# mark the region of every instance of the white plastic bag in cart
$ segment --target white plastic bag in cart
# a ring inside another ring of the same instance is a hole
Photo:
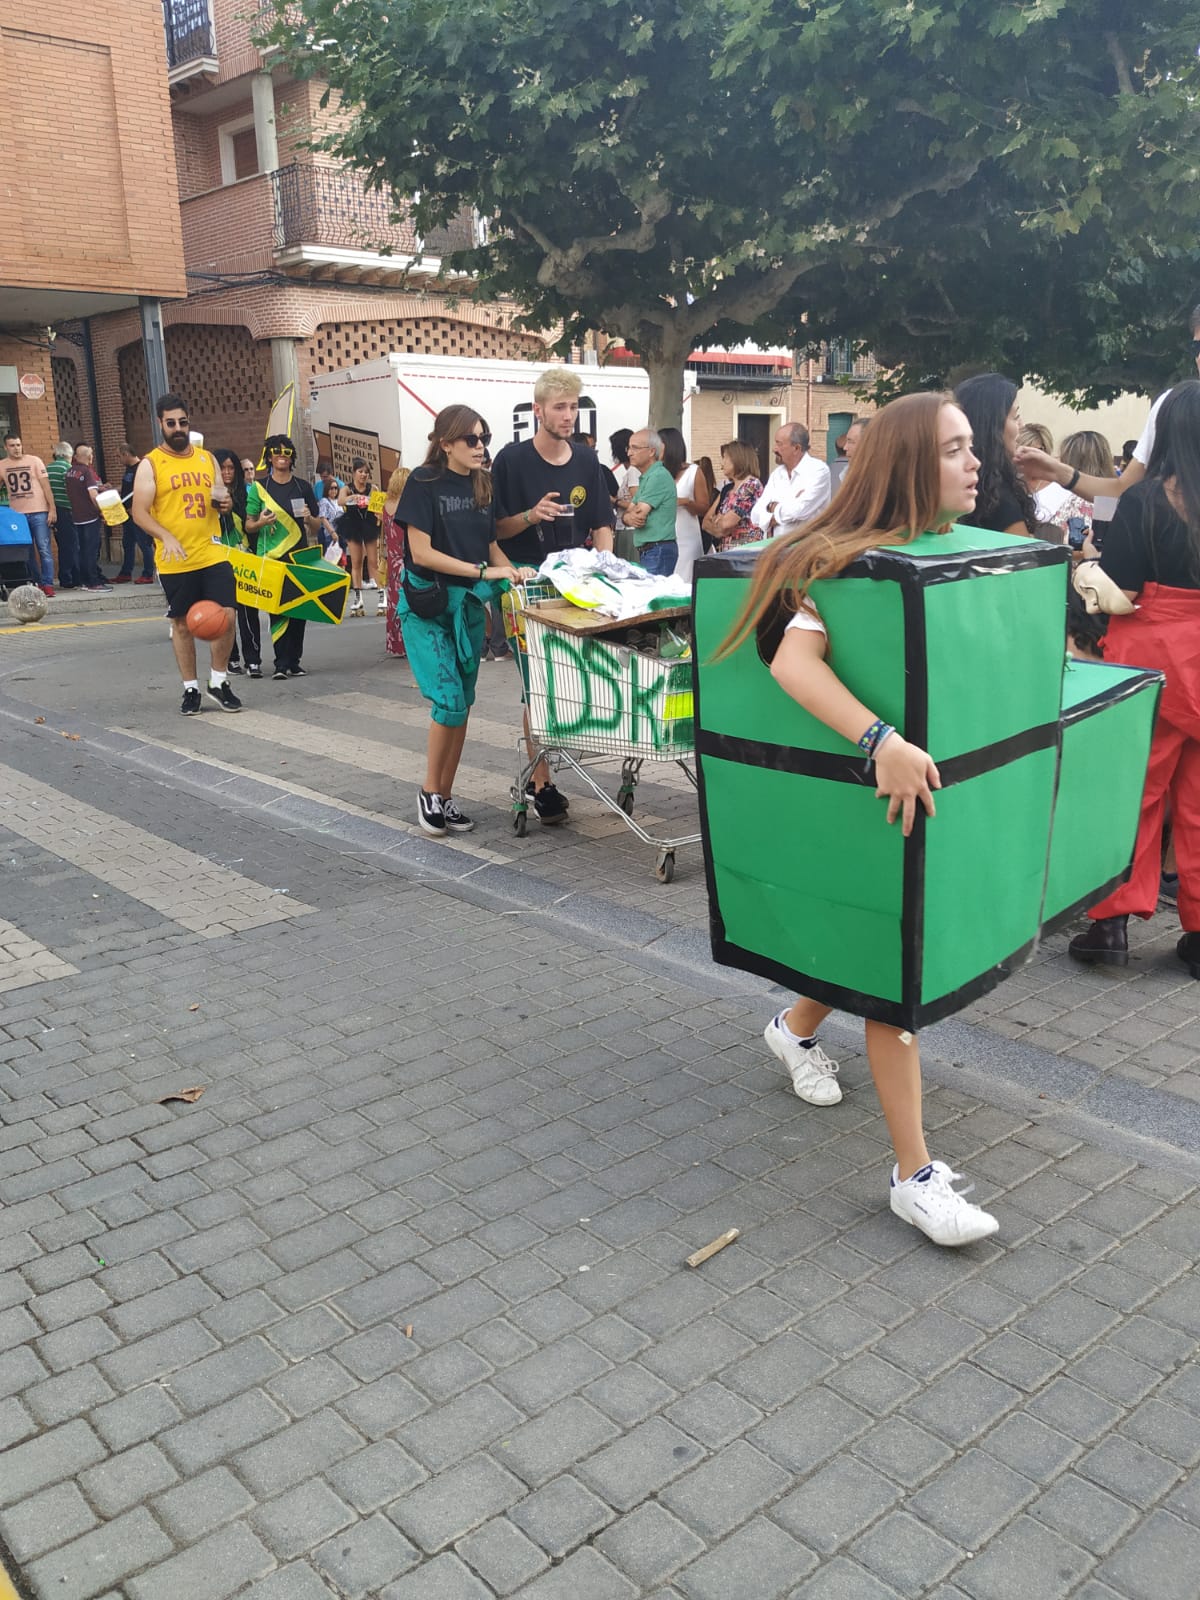
[[[549,580],[563,597],[572,603],[618,620],[674,606],[690,606],[690,588],[673,577],[658,577],[647,574],[643,568],[624,561],[608,552],[572,549],[548,555],[539,569],[539,575]]]

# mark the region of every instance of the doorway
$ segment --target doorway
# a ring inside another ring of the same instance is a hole
[[[772,467],[772,441],[774,427],[779,419],[774,413],[754,412],[739,412],[737,419],[737,439],[751,445],[759,457],[759,478],[764,484],[769,477]]]

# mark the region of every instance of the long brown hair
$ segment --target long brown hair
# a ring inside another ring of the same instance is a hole
[[[731,631],[716,652],[716,660],[729,655],[780,605],[792,614],[803,607],[812,583],[835,576],[863,553],[881,543],[906,543],[936,525],[941,511],[939,417],[944,406],[957,403],[949,392],[927,392],[905,396],[887,404],[871,421],[856,451],[853,471],[847,474],[836,496],[821,514],[795,531],[775,539],[757,561],[749,595]]]
[[[429,438],[431,442],[422,466],[436,468],[440,475],[449,471],[443,447],[470,433],[487,431],[485,423],[472,408],[462,404],[455,404],[444,408],[437,414]],[[493,496],[491,476],[485,469],[472,469],[470,479],[477,508],[484,509],[491,503]]]

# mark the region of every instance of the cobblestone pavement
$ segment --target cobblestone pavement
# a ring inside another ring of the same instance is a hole
[[[1068,971],[1056,945],[979,1009],[926,1035],[932,1140],[1002,1220],[998,1238],[957,1253],[937,1251],[886,1212],[886,1138],[853,1027],[834,1023],[846,1100],[820,1112],[794,1099],[761,1045],[772,992],[699,960],[702,896],[694,851],[671,886],[654,884],[645,846],[585,830],[605,817],[581,798],[570,835],[511,836],[487,738],[467,747],[485,794],[471,854],[414,838],[409,823],[423,722],[401,667],[364,656],[363,633],[318,637],[304,684],[246,686],[265,711],[182,722],[154,627],[141,623],[0,640],[0,1067],[0,1532],[28,1595],[100,1600],[459,1600],[464,1597],[930,1600],[1194,1600],[1200,1555],[1200,1287],[1192,1270],[1200,1212],[1193,1055],[1171,1062],[1196,1022],[1192,988],[1165,964],[1161,934],[1117,982]],[[506,731],[510,667],[487,667],[483,719]],[[647,812],[685,819],[685,789],[648,783]],[[696,1272],[682,1258],[731,1226],[742,1236]],[[192,1084],[206,1090],[195,1104],[161,1101]],[[1094,1052],[1116,1034],[1119,1060]]]

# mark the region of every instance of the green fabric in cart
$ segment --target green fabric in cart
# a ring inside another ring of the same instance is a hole
[[[1159,682],[1157,674],[1064,662],[1067,551],[1040,541],[960,527],[866,554],[837,578],[813,585],[813,599],[829,630],[831,665],[858,698],[932,755],[942,775],[935,820],[921,813],[910,840],[885,822],[870,766],[853,746],[803,710],[774,683],[753,638],[722,662],[712,660],[745,599],[757,551],[739,550],[698,563],[695,586],[696,739],[714,957],[858,1014],[913,1028],[950,1014],[990,988],[1029,956],[1041,931],[1121,879],[1130,863]],[[1099,779],[1104,748],[1119,752],[1120,779]],[[1093,804],[1098,781],[1106,804]]]

